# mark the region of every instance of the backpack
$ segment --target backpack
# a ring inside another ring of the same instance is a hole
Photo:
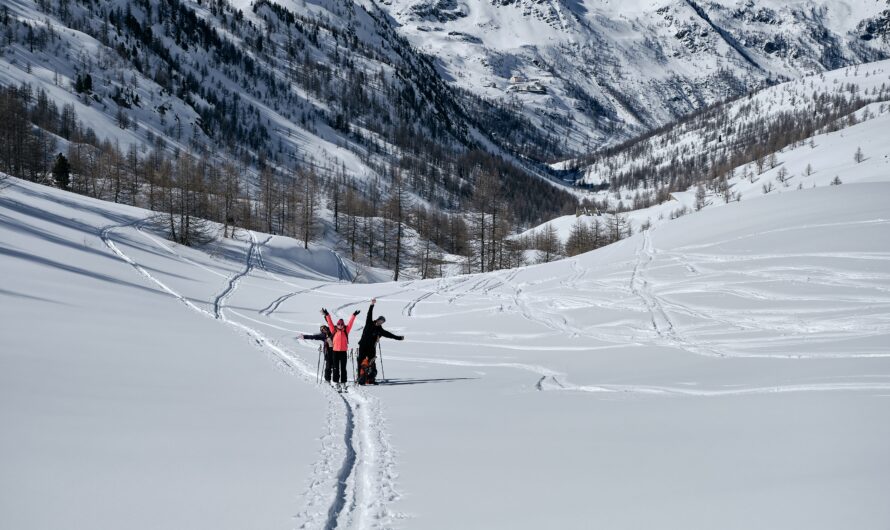
[[[376,365],[371,357],[365,357],[360,362],[356,381],[361,385],[371,384],[375,382],[377,372]]]

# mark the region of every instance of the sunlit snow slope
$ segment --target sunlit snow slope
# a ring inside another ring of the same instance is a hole
[[[286,239],[247,233],[203,252],[163,242],[143,220],[147,213],[15,181],[0,196],[0,466],[0,528],[628,528],[738,529],[765,528],[885,529],[890,523],[890,451],[890,203],[890,183],[860,183],[775,194],[702,211],[578,258],[530,268],[439,280],[367,285],[338,283],[336,265]],[[316,331],[323,306],[344,317],[358,308],[364,311],[350,337],[356,343],[369,301],[374,295],[390,329],[408,340],[381,344],[387,384],[338,394],[314,383],[318,344],[294,340],[297,333]]]

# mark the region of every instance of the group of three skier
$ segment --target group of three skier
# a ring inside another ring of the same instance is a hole
[[[301,335],[301,338],[308,340],[318,340],[323,342],[324,356],[324,377],[327,382],[335,384],[338,388],[345,387],[348,378],[347,365],[347,354],[349,343],[348,336],[353,326],[356,317],[361,311],[356,310],[347,323],[341,318],[335,324],[330,314],[326,309],[322,308],[321,312],[325,317],[326,325],[322,325],[318,334],[312,335]],[[356,383],[363,385],[368,384],[377,384],[376,377],[376,348],[378,341],[382,337],[398,340],[404,340],[404,336],[396,335],[382,328],[385,318],[381,316],[374,320],[373,311],[377,299],[372,299],[369,307],[365,325],[359,342],[358,363],[358,372],[356,376]]]

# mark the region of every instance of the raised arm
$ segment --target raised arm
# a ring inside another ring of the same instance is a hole
[[[349,321],[346,327],[346,332],[348,333],[350,332],[355,320],[358,313],[358,311],[354,313],[353,313],[349,320]]]
[[[366,319],[366,322],[365,327],[369,327],[372,325],[373,321],[373,312],[374,306],[376,302],[376,299],[372,299],[372,301],[369,307]]]
[[[335,333],[336,328],[331,317],[329,313],[325,312],[324,315],[330,331],[332,334]]]

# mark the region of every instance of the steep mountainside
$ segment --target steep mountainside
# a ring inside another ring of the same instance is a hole
[[[490,0],[475,2],[456,0],[386,0],[385,4],[411,42],[436,56],[446,77],[459,87],[502,104],[524,115],[553,138],[561,152],[586,151],[665,123],[707,105],[779,80],[888,57],[890,50],[887,34],[890,6],[886,0],[807,0],[803,1],[751,0],[694,1],[690,0]]]
[[[511,156],[476,125],[485,115],[500,112],[482,101],[467,102],[442,80],[430,60],[414,49],[395,32],[385,14],[372,4],[363,5],[347,0],[322,0],[318,2],[250,2],[158,0],[66,1],[20,2],[2,7],[0,22],[3,31],[0,83],[13,87],[27,82],[35,98],[42,89],[58,111],[69,104],[68,115],[83,123],[86,136],[117,141],[124,150],[131,144],[212,153],[262,166],[311,168],[325,176],[347,176],[366,194],[372,180],[383,178],[386,187],[391,167],[398,166],[410,173],[411,187],[424,202],[454,209],[475,179],[465,158],[483,146],[497,154]],[[526,181],[530,193],[543,184]],[[543,197],[547,197],[549,185],[541,187]],[[530,174],[517,170],[514,179]]]
[[[2,7],[3,53],[0,59],[0,80],[5,83],[25,82],[47,89],[57,102],[74,95],[76,80],[90,74],[92,87],[80,91],[78,115],[102,135],[109,121],[121,126],[120,141],[150,144],[155,135],[181,147],[205,145],[288,163],[310,164],[329,172],[340,165],[356,176],[382,174],[380,165],[406,154],[412,156],[428,183],[425,200],[441,200],[456,193],[462,182],[449,180],[427,165],[445,169],[457,154],[480,146],[504,155],[549,160],[623,140],[713,103],[781,79],[883,58],[889,54],[890,5],[887,0],[719,1],[637,0],[633,1],[493,0],[472,3],[449,0],[352,1],[227,0],[115,0],[111,2],[28,0]]]
[[[653,202],[673,191],[683,191],[692,185],[709,182],[718,184],[734,177],[754,178],[778,167],[784,151],[797,149],[806,143],[815,151],[818,143],[813,137],[845,129],[863,122],[881,118],[887,113],[890,99],[890,61],[881,61],[833,71],[778,85],[725,104],[715,106],[670,126],[611,149],[607,149],[574,163],[582,166],[580,183],[596,187],[607,186],[612,192],[637,193],[638,199],[624,204],[638,208],[637,202]],[[857,145],[851,145],[849,153],[825,153],[824,158],[838,157],[850,163]],[[873,139],[887,138],[888,129],[877,127]]]

